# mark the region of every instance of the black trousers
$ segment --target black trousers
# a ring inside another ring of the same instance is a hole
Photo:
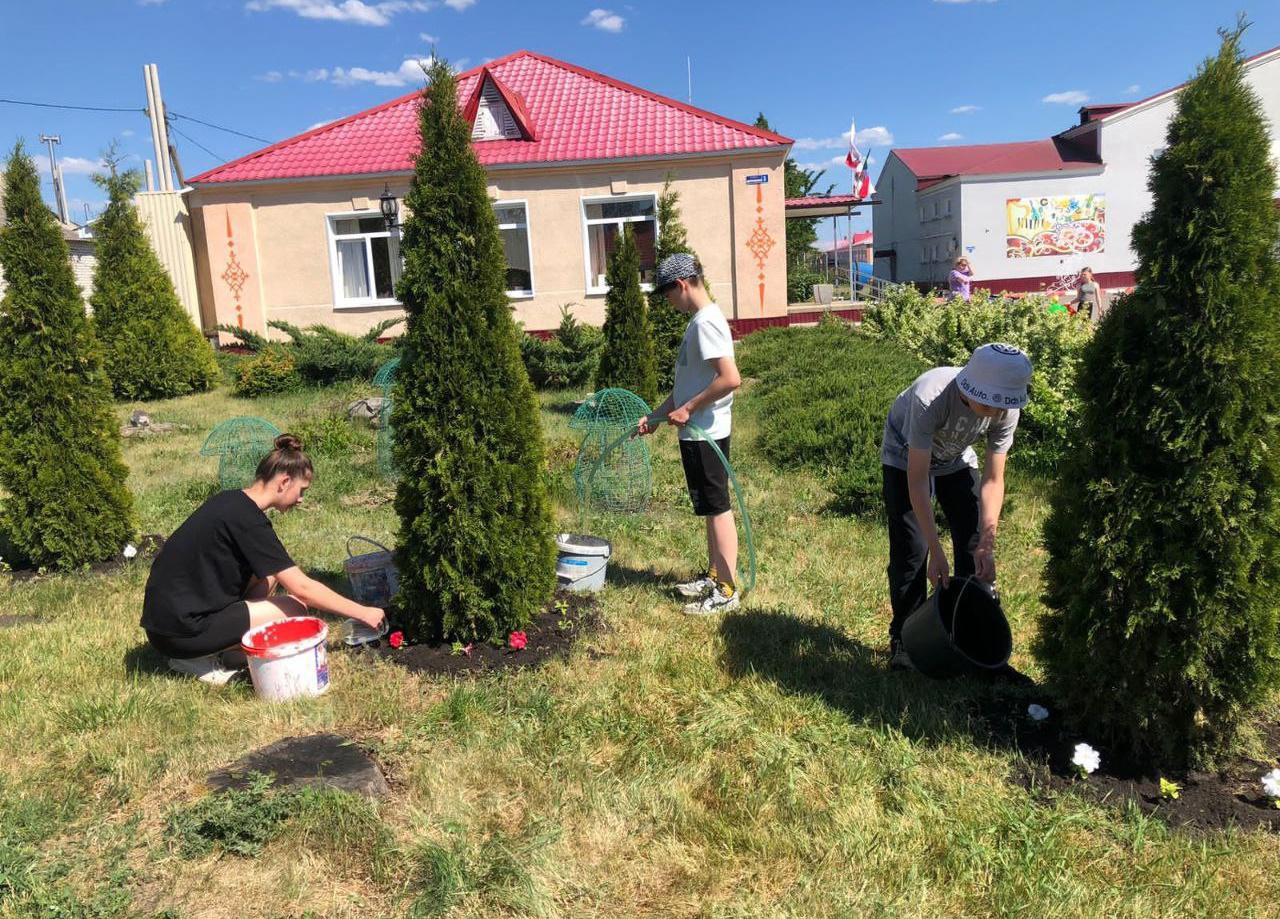
[[[928,549],[911,506],[907,472],[884,464],[883,470],[883,496],[887,514],[890,549],[887,573],[893,614],[889,630],[891,639],[899,639],[905,619],[926,600],[928,593],[927,568]],[[975,574],[973,551],[977,547],[979,522],[978,475],[976,470],[967,469],[934,478],[934,490],[952,536],[951,572],[954,577]]]

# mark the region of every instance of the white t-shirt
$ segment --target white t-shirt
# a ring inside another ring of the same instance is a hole
[[[724,357],[734,357],[734,347],[731,331],[718,306],[712,302],[698,311],[690,320],[681,344],[675,370],[673,394],[674,405],[678,408],[706,390],[716,376],[713,360]],[[733,392],[691,414],[690,423],[704,430],[715,441],[731,435],[731,412]],[[683,441],[697,439],[691,432],[681,428],[679,436]]]

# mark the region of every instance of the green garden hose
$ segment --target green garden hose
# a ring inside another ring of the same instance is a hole
[[[757,558],[750,517],[743,493],[730,462],[707,432],[693,424],[686,424],[682,429],[692,434],[695,438],[706,442],[723,465],[733,488],[738,510],[742,520],[742,532],[746,550],[747,565],[744,572],[740,557],[738,565],[738,588],[743,597],[755,587],[757,568]],[[627,431],[607,445],[589,473],[587,479],[587,503],[589,503],[590,485],[596,470],[602,465],[610,453],[627,440],[635,436],[634,431]],[[649,424],[660,423],[666,420],[666,416],[658,418],[649,415]]]

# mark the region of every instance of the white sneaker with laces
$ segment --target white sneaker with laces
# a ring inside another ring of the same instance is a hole
[[[219,653],[188,659],[171,658],[167,660],[171,669],[177,672],[193,676],[204,683],[215,686],[223,686],[236,676],[240,671],[224,667]]]
[[[736,591],[731,588],[727,589],[717,584],[703,600],[686,605],[683,610],[685,615],[698,616],[710,616],[738,609],[740,605],[740,600]]]
[[[690,581],[675,585],[675,591],[678,595],[690,599],[703,599],[716,589],[716,582],[708,575],[703,575]]]

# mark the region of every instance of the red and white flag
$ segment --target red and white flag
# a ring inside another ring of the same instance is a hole
[[[859,171],[862,165],[861,155],[856,145],[856,126],[852,120],[849,135],[849,150],[846,157],[846,164],[855,172]]]

